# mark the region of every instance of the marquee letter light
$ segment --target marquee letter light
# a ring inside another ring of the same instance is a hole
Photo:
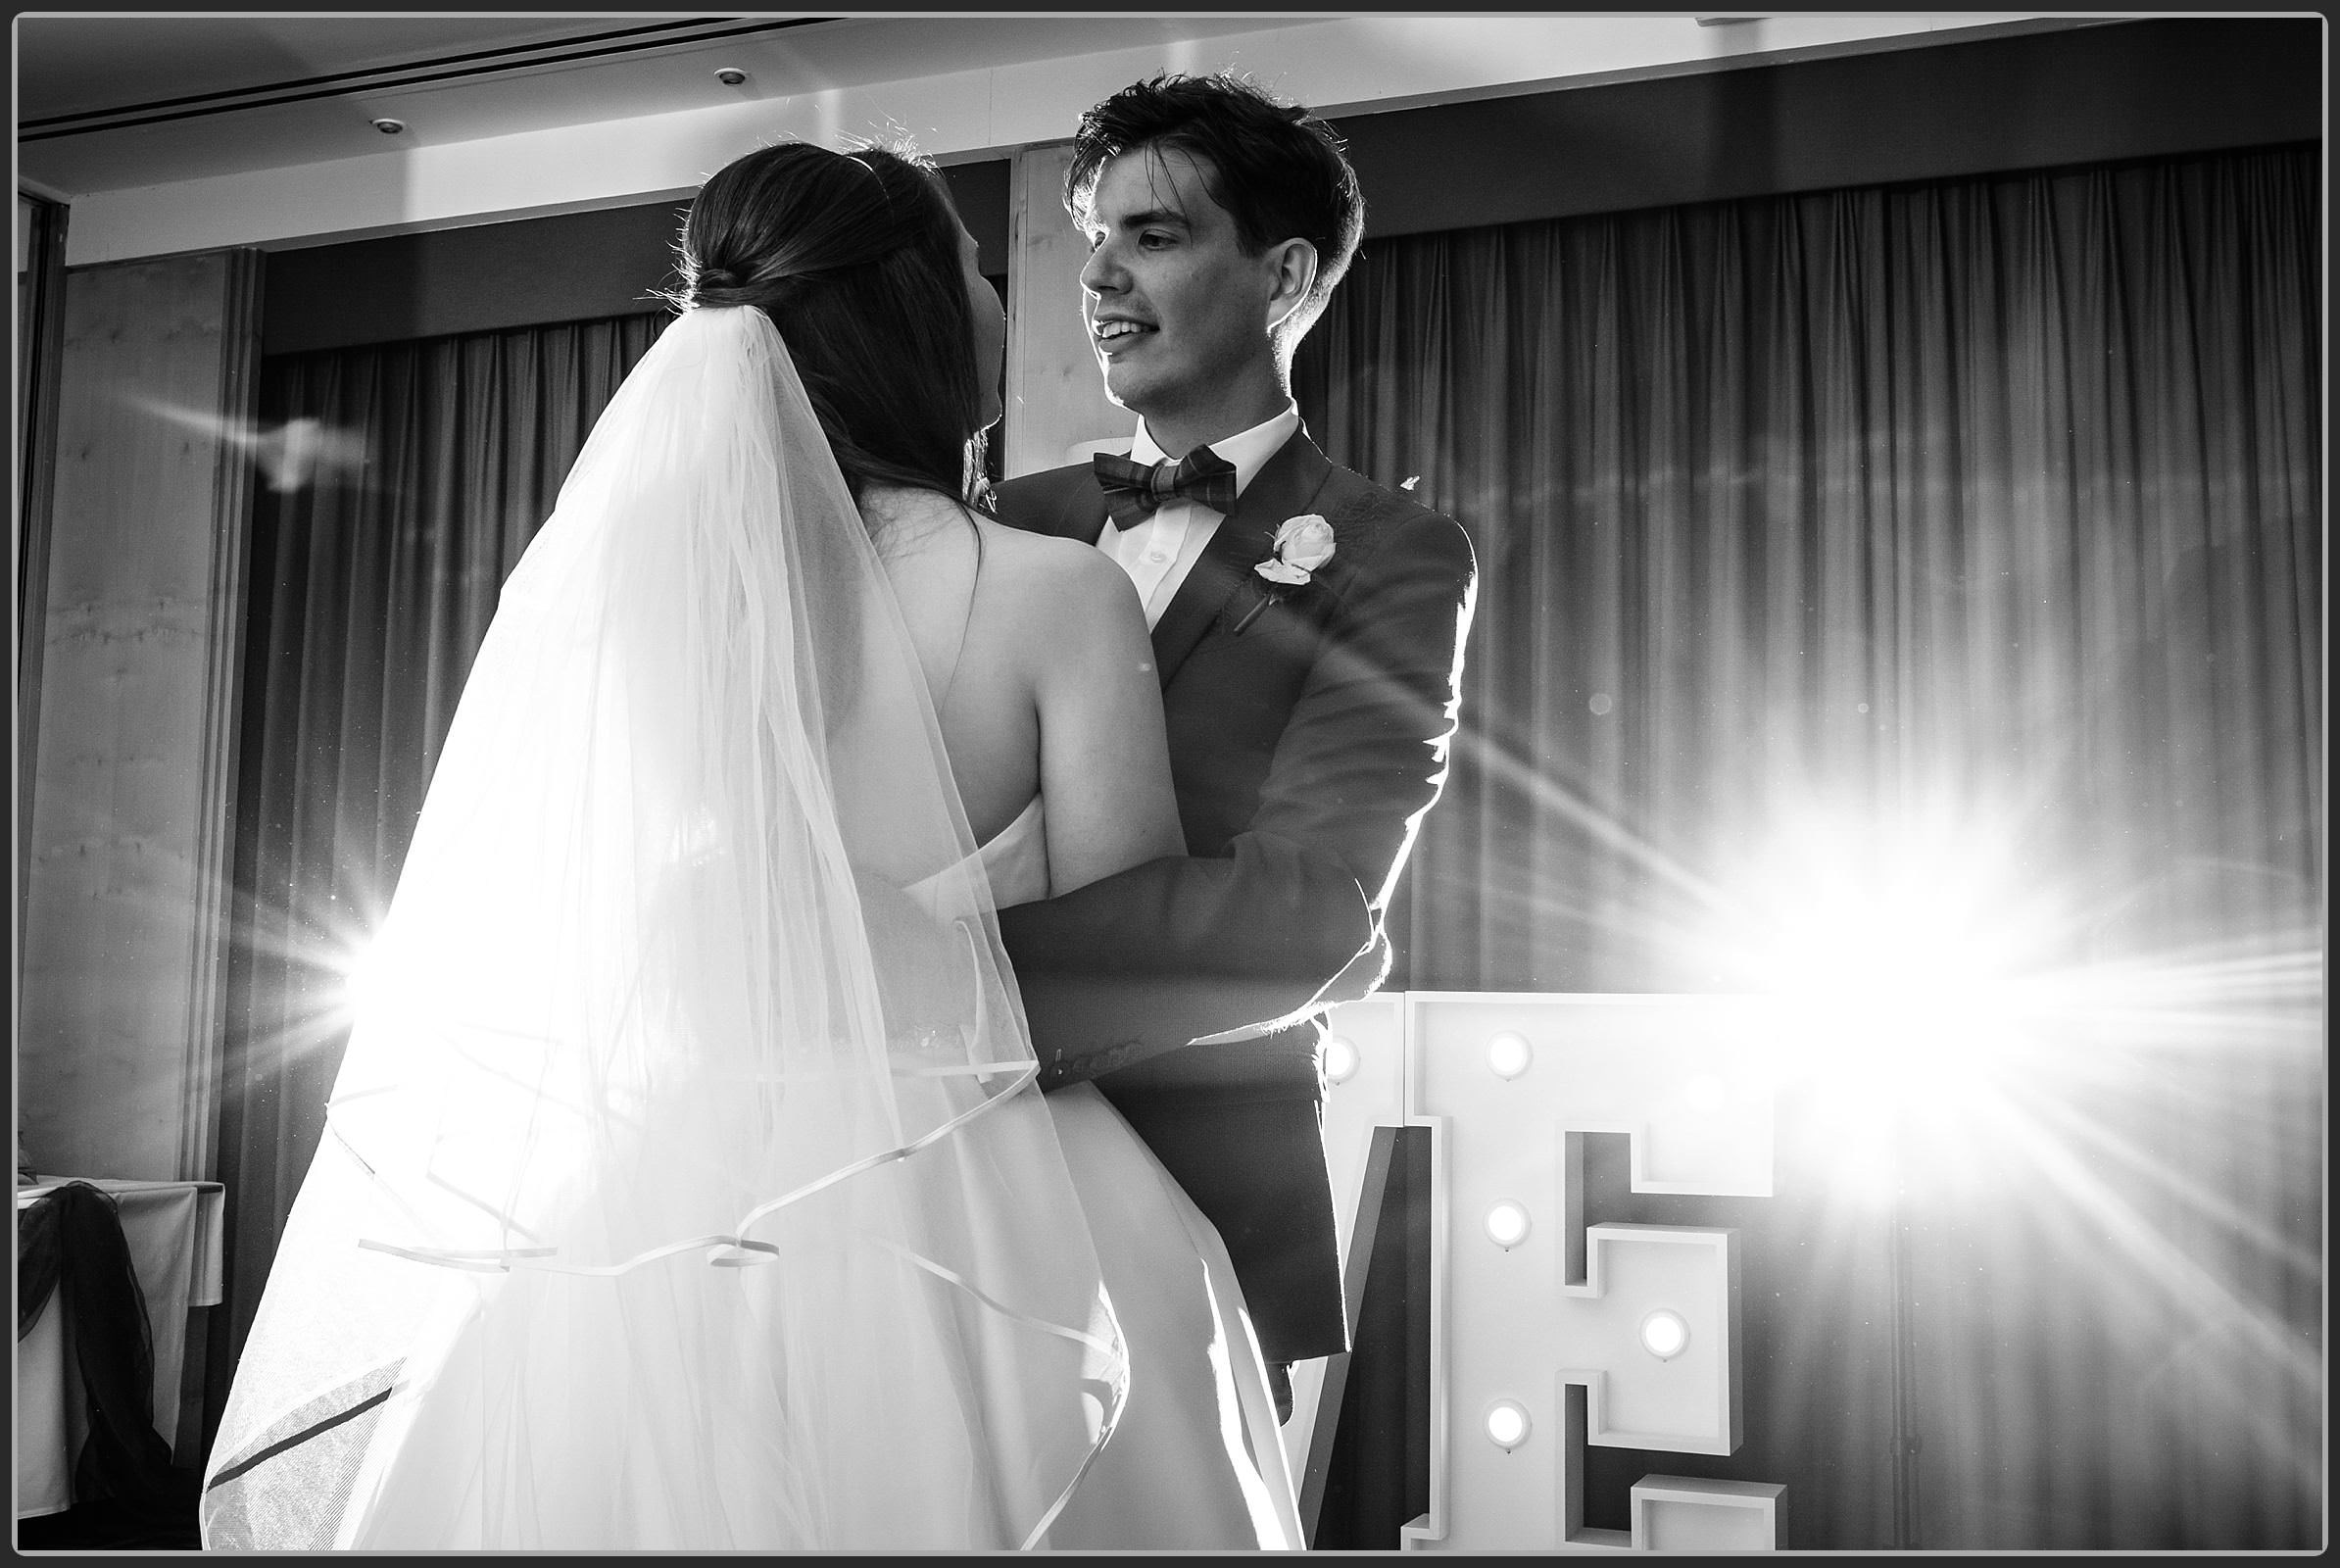
[[[1345,1076],[1330,1088],[1325,1129],[1345,1250],[1374,1126],[1427,1125],[1433,1136],[1431,1509],[1400,1532],[1405,1548],[1438,1550],[1762,1549],[1780,1543],[1785,1499],[1779,1486],[1650,1475],[1633,1487],[1629,1531],[1583,1526],[1585,1445],[1716,1454],[1734,1452],[1743,1432],[1737,1233],[1729,1229],[1584,1223],[1583,1162],[1587,1134],[1624,1134],[1633,1192],[1764,1197],[1773,1194],[1774,1004],[1760,999],[1409,992],[1337,1008],[1331,1030]],[[1296,1369],[1294,1418],[1283,1430],[1298,1475],[1311,1443],[1330,1445],[1332,1420],[1317,1418],[1322,1363]]]

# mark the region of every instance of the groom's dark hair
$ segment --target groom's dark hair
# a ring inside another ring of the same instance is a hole
[[[1311,294],[1299,314],[1302,327],[1313,318],[1352,260],[1364,227],[1364,197],[1337,133],[1305,108],[1285,103],[1241,75],[1223,72],[1201,76],[1165,73],[1123,89],[1085,113],[1075,136],[1064,200],[1075,220],[1086,223],[1097,179],[1112,159],[1148,146],[1182,151],[1204,163],[1206,192],[1232,217],[1243,250],[1253,256],[1289,238],[1306,239],[1317,251],[1318,269]]]

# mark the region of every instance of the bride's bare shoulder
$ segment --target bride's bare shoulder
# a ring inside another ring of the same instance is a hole
[[[920,554],[938,545],[965,540],[970,523],[982,542],[985,573],[997,571],[1017,587],[1093,583],[1123,574],[1101,552],[1080,542],[1013,528],[938,492],[901,487],[870,486],[861,496],[861,511],[882,555],[890,557]]]
[[[977,622],[988,628],[982,638],[1064,654],[1131,633],[1144,637],[1144,613],[1132,581],[1117,564],[1090,544],[1015,529],[933,492],[871,488],[862,498],[862,509],[898,595],[913,611],[965,591],[966,572],[976,570]],[[966,544],[980,540],[980,568]]]
[[[984,570],[988,585],[1026,610],[1071,615],[1099,606],[1107,612],[1137,609],[1137,593],[1129,577],[1118,564],[1095,547],[1074,540],[1025,531],[977,515],[976,522],[984,547]],[[1034,629],[1045,636],[1045,626]]]

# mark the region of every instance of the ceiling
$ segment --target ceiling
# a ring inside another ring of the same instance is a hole
[[[60,198],[379,153],[386,147],[377,120],[399,121],[402,145],[428,145],[1113,50],[1194,41],[1322,19],[1265,16],[1153,17],[767,16],[684,18],[608,13],[595,16],[177,16],[83,14],[17,17],[14,31],[18,169],[28,185]],[[723,67],[747,73],[737,86],[716,78]]]

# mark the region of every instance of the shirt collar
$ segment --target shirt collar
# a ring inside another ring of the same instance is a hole
[[[1299,427],[1300,417],[1295,402],[1289,401],[1283,410],[1264,421],[1234,435],[1207,443],[1213,453],[1236,466],[1239,495]],[[1130,453],[1131,460],[1150,465],[1166,461],[1167,455],[1151,437],[1142,417]]]

